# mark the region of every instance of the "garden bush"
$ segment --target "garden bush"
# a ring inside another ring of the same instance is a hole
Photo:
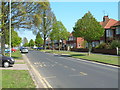
[[[116,47],[120,48],[120,40],[113,40],[110,45],[112,49],[115,49]]]
[[[102,43],[98,45],[97,44],[96,48],[105,49],[110,49],[110,44]]]

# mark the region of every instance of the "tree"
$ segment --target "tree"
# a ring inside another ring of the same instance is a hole
[[[34,42],[32,38],[29,42],[29,46],[32,47],[34,46]]]
[[[2,32],[1,41],[1,50],[2,54],[4,54],[5,44],[6,39],[5,36],[6,34],[9,30],[9,20],[11,19],[12,20],[11,25],[12,28],[17,29],[18,29],[22,28],[31,29],[31,28],[33,24],[32,25],[33,15],[35,14],[42,13],[42,8],[46,7],[47,4],[45,4],[41,2],[12,2],[11,4],[12,8],[11,6],[11,14],[12,12],[11,17],[10,19],[9,17],[9,2],[5,2],[2,0],[0,7],[1,11],[1,13],[0,13],[2,17],[1,18],[1,34]]]
[[[36,34],[38,32],[40,32],[42,37],[44,41],[43,46],[45,50],[46,48],[46,38],[48,38],[50,33],[51,32],[53,23],[56,21],[56,18],[54,14],[51,10],[50,5],[48,2],[44,2],[44,4],[48,7],[44,7],[42,10],[43,14],[42,12],[41,15],[35,15],[34,17],[34,21],[33,19],[34,24],[37,29],[34,31],[32,31]]]
[[[61,41],[66,40],[67,40],[69,36],[69,33],[68,33],[66,28],[65,27],[62,23],[61,21],[56,21],[58,22],[54,23],[53,28],[50,34],[50,38],[53,42],[53,40],[58,40],[59,46],[59,51],[60,49],[60,40],[63,40]]]
[[[28,47],[29,45],[29,43],[24,43],[23,45],[24,47]]]
[[[38,45],[38,47],[42,45],[43,44],[43,40],[39,32],[38,33],[36,36],[35,43],[37,47]]]
[[[92,40],[99,40],[100,38],[101,37],[102,37],[104,33],[104,29],[102,27],[99,23],[98,21],[97,23],[97,21],[90,12],[86,13],[82,18],[83,19],[79,19],[75,25],[75,27],[73,29],[73,35],[76,37],[83,37],[88,43],[89,51],[88,55],[90,55],[91,48],[92,44],[91,46]]]
[[[12,30],[12,32],[11,43],[12,47],[14,47],[19,46],[22,41],[22,38],[18,36],[18,33],[16,31]]]

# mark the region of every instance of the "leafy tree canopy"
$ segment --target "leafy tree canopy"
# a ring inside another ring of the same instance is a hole
[[[29,42],[29,46],[32,47],[30,46],[34,46],[34,42],[32,38]]]
[[[97,23],[97,21],[90,12],[86,13],[82,18],[83,19],[79,19],[76,23],[74,28],[73,29],[73,35],[77,37],[82,37],[89,42],[91,42],[93,40],[99,40],[100,38],[101,37],[102,37],[104,33],[104,29],[102,27],[98,21]]]
[[[43,40],[39,32],[38,33],[36,36],[35,42],[36,46],[41,46],[43,44]]]
[[[50,34],[50,35],[51,40],[67,40],[69,35],[68,31],[67,30],[64,25],[63,25],[61,21],[57,21],[57,22],[53,24],[53,28]]]

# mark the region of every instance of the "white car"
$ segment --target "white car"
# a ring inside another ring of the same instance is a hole
[[[28,53],[28,49],[24,47],[24,48],[21,49],[21,53]]]

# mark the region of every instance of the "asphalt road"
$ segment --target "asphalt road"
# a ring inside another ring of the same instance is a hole
[[[118,69],[113,67],[106,66],[93,63],[88,62],[84,62],[84,61],[68,57],[61,56],[47,53],[42,52],[38,51],[29,51],[29,53],[27,55],[28,58],[33,65],[40,73],[50,84],[53,88],[118,88]],[[100,58],[99,56],[98,58]]]

